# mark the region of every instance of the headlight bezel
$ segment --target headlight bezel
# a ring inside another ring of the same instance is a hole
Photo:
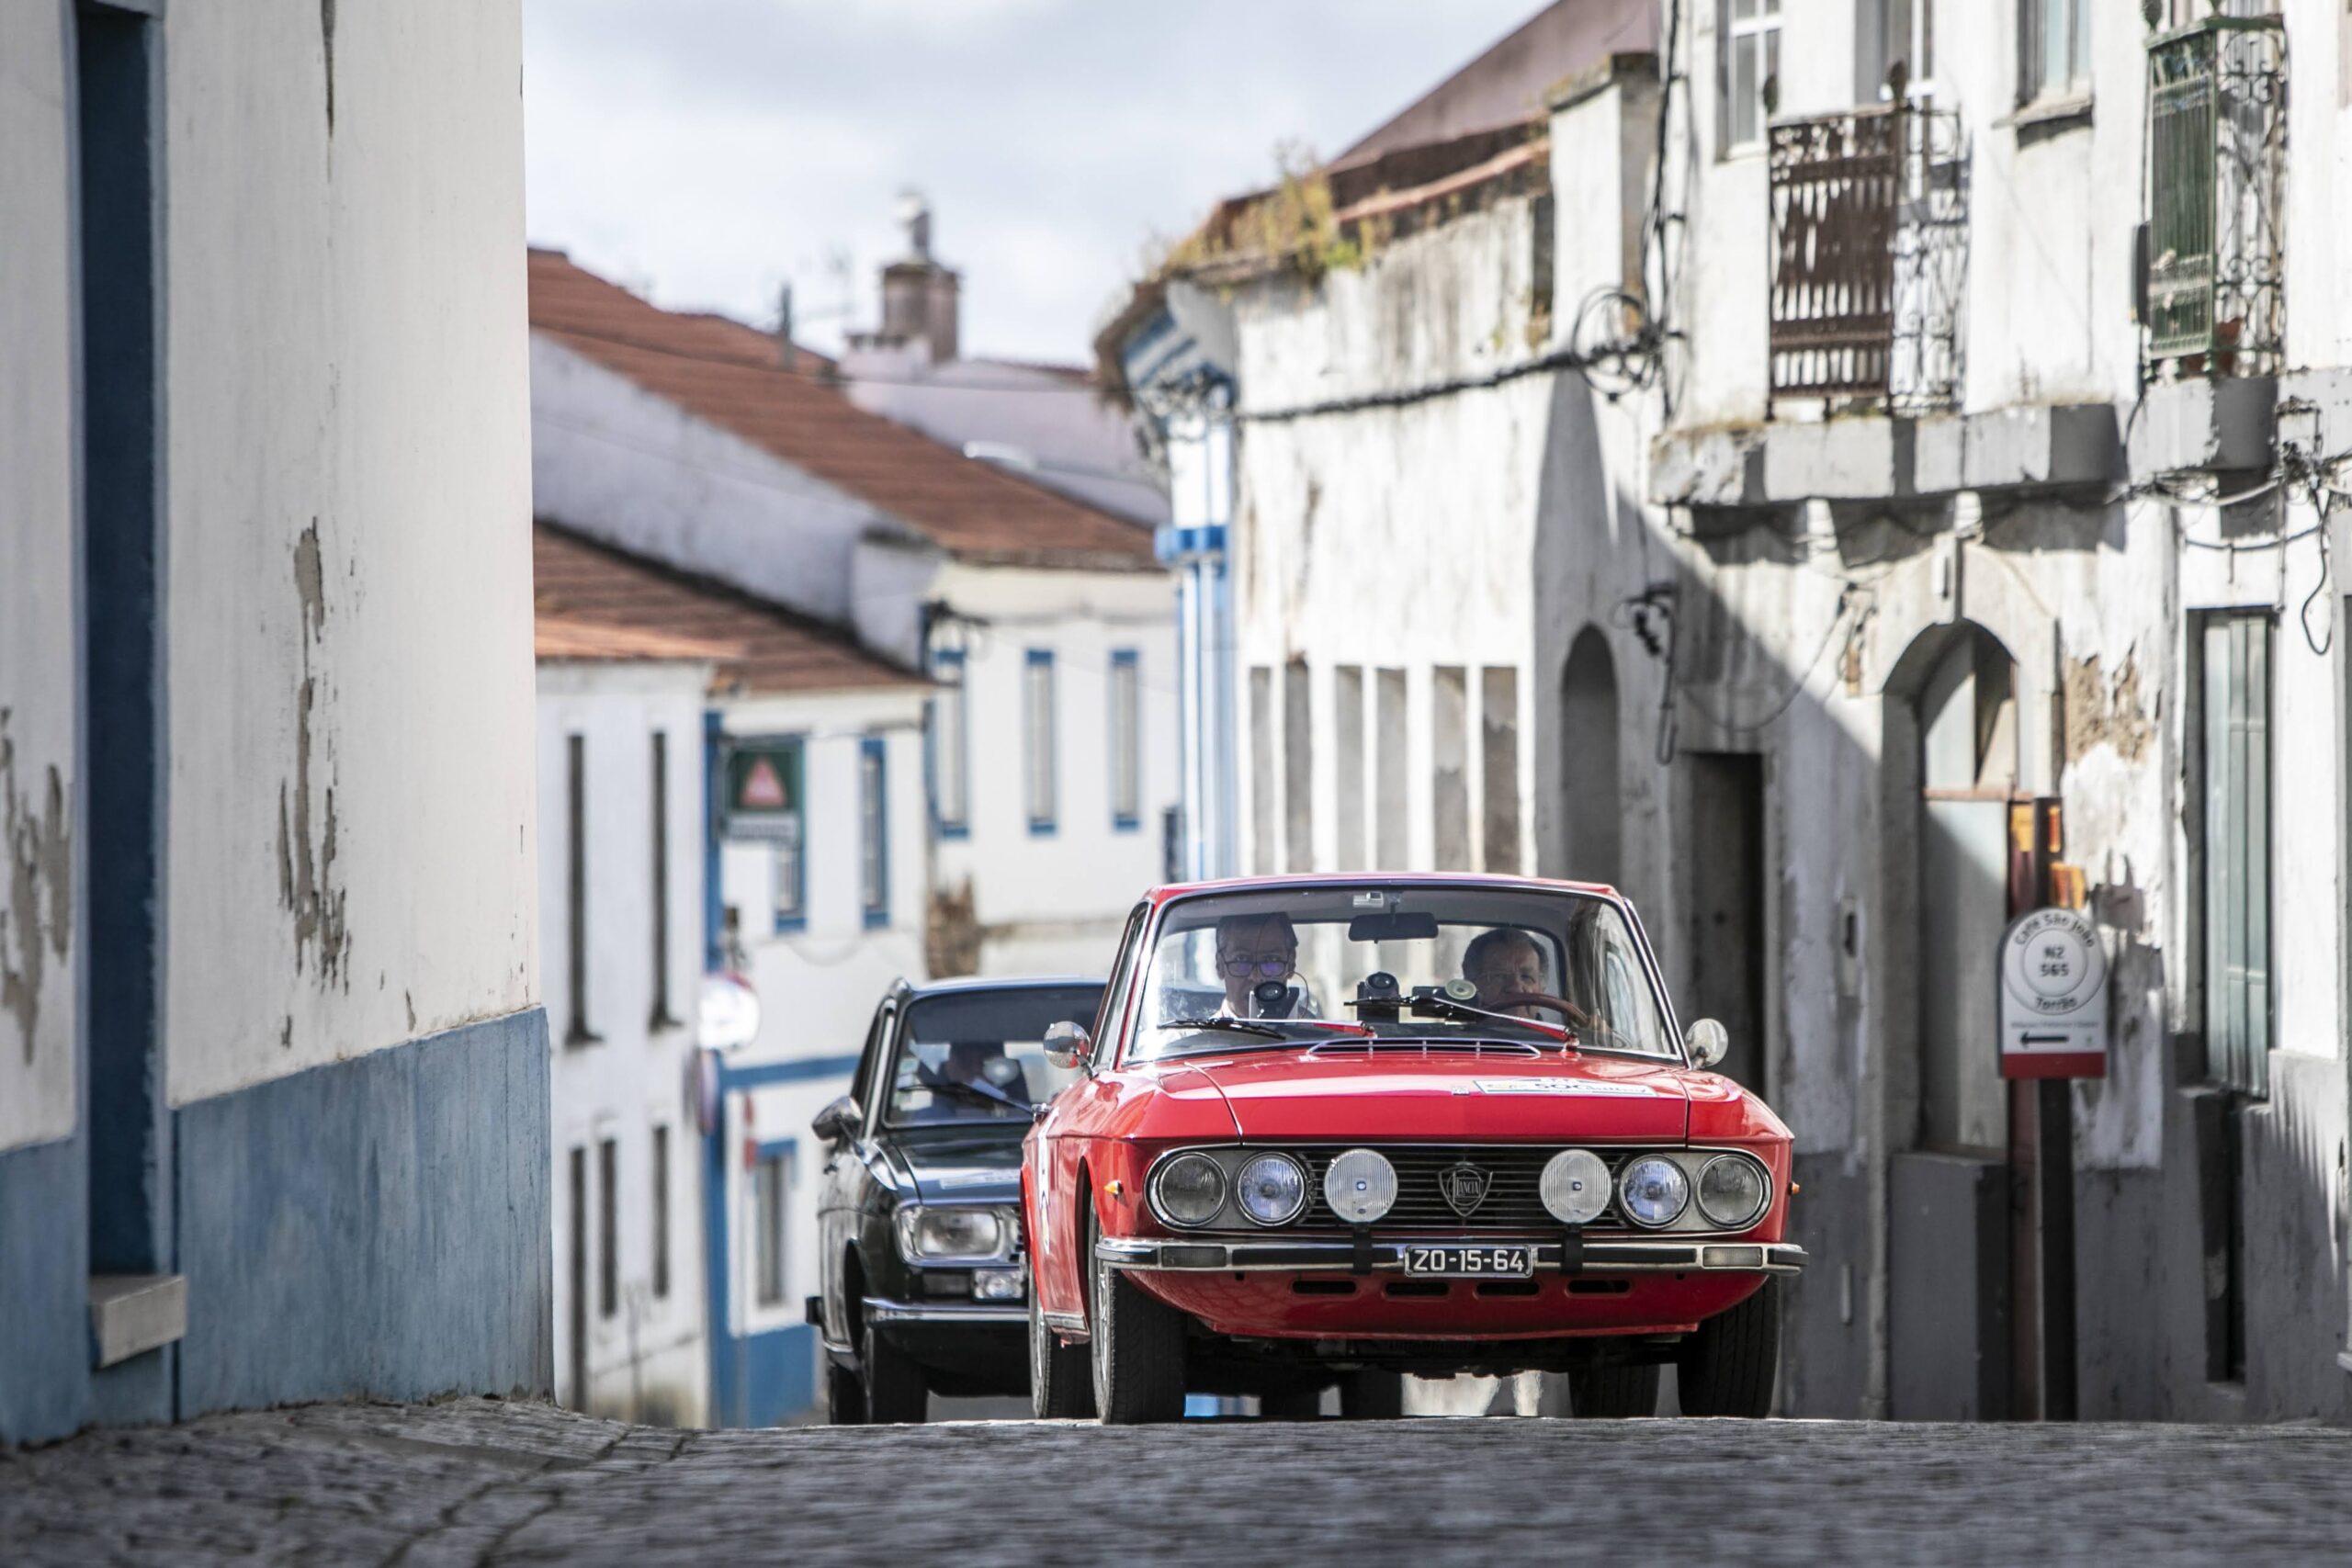
[[[1728,1232],[1743,1232],[1758,1224],[1770,1209],[1774,1195],[1770,1170],[1760,1159],[1744,1151],[1722,1151],[1706,1159],[1701,1166],[1696,1179],[1690,1183],[1690,1203],[1696,1207],[1700,1217],[1711,1227]],[[1742,1218],[1732,1220],[1722,1218],[1708,1204],[1704,1191],[1709,1173],[1727,1163],[1751,1171],[1757,1183],[1758,1196],[1751,1210]]]
[[[913,1267],[935,1267],[1007,1262],[1015,1255],[1019,1224],[1012,1210],[1004,1204],[942,1204],[901,1203],[893,1217],[893,1230],[902,1261]],[[989,1217],[996,1226],[995,1245],[991,1250],[923,1250],[922,1243],[925,1221],[934,1216],[967,1217],[977,1215]]]
[[[1245,1219],[1261,1228],[1271,1229],[1293,1224],[1305,1214],[1311,1203],[1313,1186],[1305,1164],[1295,1156],[1278,1150],[1255,1154],[1241,1162],[1231,1177],[1230,1203]],[[1245,1195],[1248,1175],[1256,1166],[1276,1164],[1289,1168],[1297,1183],[1297,1200],[1287,1212],[1272,1218],[1261,1216],[1250,1208]]]
[[[1649,1153],[1626,1160],[1617,1171],[1613,1186],[1618,1209],[1628,1224],[1642,1230],[1659,1231],[1674,1226],[1691,1208],[1693,1181],[1681,1163],[1664,1154]],[[1631,1198],[1631,1184],[1635,1171],[1653,1163],[1671,1172],[1680,1192],[1676,1207],[1660,1218],[1644,1219]]]
[[[1196,1231],[1215,1226],[1232,1200],[1232,1182],[1222,1162],[1201,1149],[1173,1150],[1156,1162],[1147,1183],[1147,1199],[1153,1216],[1173,1230]],[[1216,1175],[1216,1197],[1203,1218],[1195,1221],[1182,1220],[1173,1213],[1163,1200],[1162,1190],[1167,1174],[1186,1160],[1199,1160]]]

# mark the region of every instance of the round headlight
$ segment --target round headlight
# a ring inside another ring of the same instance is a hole
[[[1336,1157],[1326,1170],[1322,1190],[1327,1203],[1340,1220],[1351,1225],[1376,1223],[1391,1210],[1397,1195],[1397,1179],[1393,1164],[1375,1151],[1362,1148],[1346,1151]]]
[[[1153,1208],[1162,1221],[1180,1229],[1203,1226],[1214,1220],[1224,1202],[1226,1180],[1223,1169],[1212,1157],[1195,1151],[1177,1155],[1163,1162],[1154,1173],[1148,1191]]]
[[[1295,1219],[1306,1205],[1308,1190],[1306,1173],[1298,1162],[1286,1155],[1270,1154],[1253,1157],[1240,1168],[1236,1185],[1238,1204],[1250,1219],[1262,1225],[1280,1225]]]
[[[1589,1149],[1568,1149],[1557,1154],[1546,1164],[1540,1179],[1540,1195],[1545,1210],[1566,1225],[1589,1224],[1606,1210],[1611,1191],[1610,1175],[1602,1159]]]
[[[1724,1229],[1743,1229],[1754,1223],[1765,1208],[1769,1195],[1769,1179],[1763,1168],[1747,1155],[1724,1154],[1713,1158],[1701,1171],[1696,1198],[1702,1213],[1712,1224]]]
[[[1675,1161],[1653,1154],[1629,1161],[1620,1173],[1618,1186],[1622,1204],[1628,1217],[1638,1225],[1655,1229],[1670,1224],[1682,1213],[1689,1201],[1689,1179]]]

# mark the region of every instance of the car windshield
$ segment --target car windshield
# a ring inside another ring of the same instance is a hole
[[[1199,895],[1170,906],[1149,956],[1134,1059],[1346,1040],[1353,1033],[1404,1040],[1478,1038],[1546,1046],[1572,1034],[1578,1048],[1681,1059],[1637,940],[1619,907],[1600,897],[1556,890],[1404,883],[1329,886]]]
[[[1023,987],[967,991],[920,998],[908,1007],[892,1066],[888,1121],[892,1126],[1012,1121],[1026,1125],[1035,1106],[1044,1103],[1076,1076],[1072,1070],[1053,1066],[1044,1056],[1042,1040],[1049,1025],[1068,1019],[1091,1028],[1099,1007],[1100,986]]]

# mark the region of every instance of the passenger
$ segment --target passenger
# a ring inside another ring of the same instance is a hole
[[[917,1067],[916,1085],[944,1091],[959,1085],[981,1090],[981,1097],[955,1096],[950,1100],[934,1091],[929,1111],[917,1113],[916,1120],[963,1120],[976,1114],[999,1116],[1007,1112],[990,1110],[982,1100],[989,1096],[1008,1102],[1015,1109],[1031,1104],[1020,1064],[1007,1055],[1001,1042],[960,1041],[950,1043],[947,1055],[937,1068]]]
[[[1255,987],[1272,982],[1287,982],[1295,973],[1297,941],[1294,925],[1287,916],[1278,912],[1261,916],[1227,916],[1216,927],[1216,964],[1225,989],[1224,1014],[1230,1017],[1288,1016],[1289,1006],[1271,1014],[1258,1005]]]
[[[1531,933],[1516,928],[1498,926],[1472,940],[1464,953],[1463,974],[1478,989],[1476,1006],[1510,1016],[1537,1018],[1543,1009],[1525,1003],[1507,1007],[1498,1005],[1502,998],[1517,995],[1543,995],[1548,991],[1543,951]]]

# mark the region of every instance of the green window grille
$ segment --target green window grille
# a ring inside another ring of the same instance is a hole
[[[2150,40],[2147,146],[2150,201],[2144,280],[2148,356],[2152,367],[2182,374],[2256,374],[2275,370],[2283,335],[2280,221],[2285,141],[2285,51],[2283,25],[2278,17],[2213,17]]]

